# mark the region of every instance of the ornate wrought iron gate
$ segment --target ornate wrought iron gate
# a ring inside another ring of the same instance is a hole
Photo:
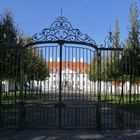
[[[82,33],[77,29],[73,29],[71,25],[65,17],[58,17],[56,21],[52,24],[50,28],[46,28],[39,34],[35,34],[28,44],[23,49],[9,49],[4,52],[0,52],[1,58],[0,62],[1,66],[0,70],[1,74],[0,94],[0,127],[13,128],[89,128],[118,128],[123,127],[125,128],[133,125],[140,124],[139,117],[136,118],[136,114],[124,112],[124,101],[127,97],[124,90],[123,57],[123,48],[112,48],[112,35],[106,42],[106,47],[98,46],[96,44],[88,35]],[[8,79],[3,76],[7,75]],[[3,57],[8,54],[8,57]]]
[[[96,116],[97,112],[95,98],[92,92],[92,84],[88,77],[89,77],[89,71],[91,68],[90,64],[92,60],[97,54],[97,47],[94,41],[90,39],[88,35],[84,35],[77,29],[73,29],[71,25],[65,17],[59,17],[51,26],[49,29],[44,29],[41,34],[36,34],[32,37],[36,42],[27,45],[26,49],[35,52],[42,57],[41,59],[45,66],[49,71],[49,76],[43,77],[42,81],[39,79],[30,80],[27,82],[30,83],[35,84],[35,81],[39,87],[38,91],[31,91],[30,96],[34,96],[35,100],[31,97],[31,100],[25,99],[24,104],[25,102],[24,108],[26,113],[25,117],[26,125],[25,127],[41,127],[45,128],[49,127],[70,128],[97,128]],[[31,75],[34,73],[31,71]],[[29,84],[29,88],[31,85]]]

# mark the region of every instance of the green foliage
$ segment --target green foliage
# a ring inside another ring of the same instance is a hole
[[[18,35],[18,31],[16,26],[15,26],[12,14],[9,10],[5,10],[3,15],[1,16],[0,23],[0,44],[2,44],[8,47],[9,44],[13,46],[17,45]]]
[[[28,37],[24,38],[22,34],[19,31],[19,30],[15,24],[14,21],[12,14],[9,10],[5,10],[5,11],[1,17],[0,22],[0,80],[11,79],[15,81],[19,81],[21,77],[20,75],[22,74],[29,80],[35,79],[42,80],[49,76],[49,70],[45,63],[45,60],[43,60],[43,56],[34,49],[35,50],[30,51],[30,49],[24,49],[24,44],[31,41],[32,40]],[[21,70],[22,66],[24,69],[22,73],[21,74]]]
[[[98,73],[97,68],[98,70],[97,66],[98,68],[98,60],[97,53],[95,53],[91,63],[90,70],[89,69],[88,74],[89,80],[93,81],[97,81],[98,79]]]
[[[97,80],[98,73],[100,70],[100,75],[101,75],[100,79],[106,81],[118,81],[118,82],[122,81],[122,77],[123,78],[123,82],[128,81],[132,82],[130,83],[136,82],[140,82],[140,43],[139,39],[140,33],[140,23],[138,18],[139,14],[137,5],[136,4],[132,4],[130,8],[130,30],[129,32],[128,39],[125,44],[124,42],[122,45],[123,49],[123,52],[115,50],[110,51],[108,54],[103,57],[102,55],[99,63],[101,63],[99,67],[96,65],[95,64],[96,60],[97,62],[97,58],[93,58],[91,65],[92,66],[93,66],[89,73],[90,80],[95,81],[95,79]],[[114,41],[112,45],[113,48],[117,48],[116,49],[121,47],[120,42],[120,31],[118,23],[118,21],[116,21],[115,26],[114,37]],[[95,66],[96,68],[93,67]]]
[[[14,73],[15,72],[17,72],[17,75],[19,75],[19,60],[20,52],[16,50],[19,49],[23,46],[23,42],[22,41],[19,37],[18,29],[14,23],[13,17],[11,12],[9,10],[5,10],[3,15],[1,16],[0,23],[0,67],[1,65],[0,74],[0,79],[15,79],[16,77]]]
[[[33,48],[29,48],[25,49],[24,58],[25,62],[24,60],[24,70],[25,70],[24,72],[26,76],[26,80],[28,81],[29,80],[45,80],[49,75],[49,70],[48,66],[43,58],[43,57],[42,53],[44,52],[38,52],[36,49],[36,47],[31,47]]]
[[[132,83],[133,77],[137,77],[135,78],[139,79],[138,81],[140,81],[140,78],[139,80],[140,74],[140,44],[139,40],[140,30],[140,25],[138,17],[139,15],[138,8],[136,4],[132,4],[130,8],[130,29],[127,42],[126,41],[124,52],[124,56],[123,63],[124,67],[123,68],[123,72],[124,74],[129,76]]]
[[[120,81],[120,76],[122,75],[121,68],[120,58],[119,57],[121,52],[119,51],[121,50],[112,50],[110,53],[109,60],[110,58],[108,69],[107,67],[107,71],[110,71],[106,73],[108,74],[107,75],[108,79],[111,79],[113,81]],[[114,32],[114,40],[112,46],[113,48],[117,49],[121,47],[120,42],[120,31],[118,21],[116,20]]]

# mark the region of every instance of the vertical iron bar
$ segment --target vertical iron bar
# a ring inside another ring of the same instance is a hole
[[[20,58],[20,96],[19,109],[19,129],[22,129],[23,127],[23,118],[24,120],[23,116],[24,118],[23,113],[23,73],[24,75],[23,70],[23,49],[22,47],[20,51],[21,55],[19,56]]]
[[[61,116],[62,118],[61,110],[62,96],[62,43],[59,44],[60,48],[60,63],[59,68],[60,66],[59,75],[59,128],[63,127],[61,125]]]
[[[124,78],[123,74],[124,74],[123,70],[124,64],[124,56],[123,52],[124,54],[123,50],[121,53],[122,57],[121,55],[122,60],[121,67],[121,78],[122,82],[121,80],[122,84],[122,89],[121,94],[122,102],[122,106],[124,106],[124,92],[123,94],[124,88]],[[124,113],[125,113],[123,109],[122,116],[121,127],[124,128]]]
[[[4,126],[2,125],[5,125],[3,116],[4,116],[5,111],[3,105],[4,104],[5,104],[5,101],[4,100],[6,99],[3,100],[2,97],[4,91],[2,89],[2,78],[4,66],[3,61],[5,63],[4,59],[4,55],[5,51],[0,50],[1,51],[0,54],[1,58],[0,65],[0,128]],[[3,103],[2,101],[3,101],[4,101]],[[6,73],[6,70],[5,71]]]
[[[98,68],[97,74],[98,72],[98,97],[97,110],[97,129],[101,129],[101,50],[99,50],[97,51],[98,55],[97,53],[98,57],[97,62],[97,68],[98,66],[97,70]]]

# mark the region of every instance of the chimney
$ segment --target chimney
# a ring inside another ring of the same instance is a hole
[[[60,58],[58,56],[57,61],[58,62],[60,62]]]
[[[75,57],[73,57],[73,62],[76,62]]]
[[[49,61],[52,62],[52,58],[51,56]]]
[[[80,62],[83,62],[83,58],[81,56]]]

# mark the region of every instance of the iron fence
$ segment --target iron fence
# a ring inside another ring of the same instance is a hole
[[[76,129],[85,129],[130,128],[138,128],[140,124],[140,119],[139,115],[140,105],[139,103],[140,99],[139,90],[140,92],[139,75],[139,59],[138,55],[120,48],[113,48],[113,45],[107,43],[106,47],[98,47],[93,40],[87,35],[82,34],[78,29],[73,29],[70,23],[63,17],[59,17],[52,25],[50,28],[45,28],[41,34],[35,34],[33,37],[34,41],[19,49],[15,48],[7,48],[0,51],[0,128],[53,128]]]

